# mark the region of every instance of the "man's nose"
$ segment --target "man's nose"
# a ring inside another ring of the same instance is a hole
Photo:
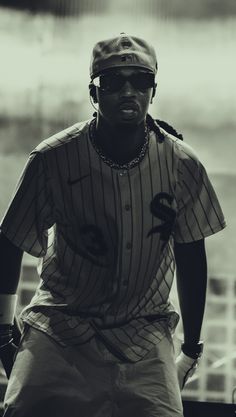
[[[136,94],[136,90],[135,89],[132,85],[129,80],[126,80],[126,81],[122,87],[121,92],[120,91],[122,97],[123,96],[134,96]]]

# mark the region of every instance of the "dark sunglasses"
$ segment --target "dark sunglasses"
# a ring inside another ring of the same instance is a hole
[[[103,91],[108,93],[112,93],[117,92],[122,89],[127,81],[136,89],[141,91],[155,86],[155,75],[151,73],[145,72],[141,72],[139,73],[135,73],[127,77],[122,75],[118,73],[114,73],[101,75],[93,80],[94,85],[98,87]]]

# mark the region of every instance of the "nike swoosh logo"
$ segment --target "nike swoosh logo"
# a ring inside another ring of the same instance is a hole
[[[69,185],[73,185],[77,183],[90,176],[89,174],[87,175],[85,175],[73,180],[72,181],[69,177],[67,182],[68,184]]]

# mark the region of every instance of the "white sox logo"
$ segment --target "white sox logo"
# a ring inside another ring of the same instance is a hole
[[[154,217],[155,217],[165,222],[160,225],[154,227],[147,233],[147,238],[156,233],[160,233],[160,238],[163,242],[161,250],[163,250],[170,237],[174,222],[176,217],[176,213],[174,209],[164,204],[163,204],[162,200],[166,200],[170,205],[173,201],[173,196],[172,196],[165,192],[161,192],[156,195],[153,199],[150,204],[150,210]]]

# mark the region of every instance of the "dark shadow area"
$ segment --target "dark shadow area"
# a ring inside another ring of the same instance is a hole
[[[13,9],[28,11],[32,13],[50,13],[57,16],[76,16],[85,14],[93,9],[96,13],[100,14],[110,9],[111,5],[116,0],[62,0],[59,2],[56,0],[41,0],[40,2],[36,0],[13,0],[10,2],[7,0],[0,0],[0,6],[1,6]],[[197,2],[192,1],[186,8],[186,0],[168,0],[168,10],[171,11],[171,15],[176,18],[211,19],[218,17],[231,17],[236,15],[236,4],[234,0],[200,0]],[[137,1],[133,1],[133,5],[134,7],[142,8],[141,2],[143,4],[143,14],[150,14],[150,12],[158,15],[163,7],[163,0],[146,0],[145,2]]]
[[[234,404],[226,404],[209,402],[189,401],[183,401],[184,411],[184,417],[234,417],[236,412],[236,405]]]
[[[103,13],[106,9],[107,0],[100,0],[99,2],[83,1],[63,0],[59,2],[56,0],[41,0],[40,2],[36,0],[14,0],[9,4],[9,0],[0,0],[0,6],[6,7],[12,9],[28,11],[31,13],[50,13],[54,15],[63,17],[68,16],[77,16],[82,14],[87,13],[91,10],[91,2],[93,7],[97,13]]]

